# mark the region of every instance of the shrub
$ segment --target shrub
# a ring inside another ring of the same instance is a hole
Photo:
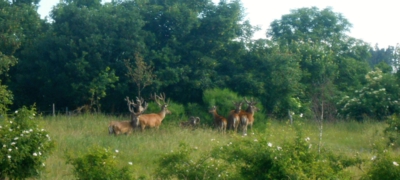
[[[198,158],[192,157],[191,154],[197,148],[190,148],[185,144],[181,144],[178,150],[165,154],[159,161],[159,167],[156,172],[158,177],[170,179],[215,179],[219,178],[230,179],[348,179],[351,177],[344,171],[348,166],[359,165],[362,161],[358,158],[342,156],[337,156],[327,150],[318,151],[312,144],[309,138],[303,136],[299,129],[296,138],[292,141],[284,142],[280,147],[269,142],[266,137],[272,137],[267,134],[261,134],[244,137],[239,137],[225,145],[214,147],[211,151],[204,153]]]
[[[400,145],[400,140],[399,136],[400,130],[400,118],[396,114],[392,116],[385,122],[389,125],[388,126],[384,131],[385,135],[388,139],[389,140],[388,145],[394,146],[395,147],[399,147]]]
[[[197,147],[191,148],[186,143],[181,143],[176,151],[172,151],[163,155],[158,161],[158,167],[156,171],[156,176],[161,179],[216,179],[222,177],[226,177],[228,174],[226,170],[228,165],[212,158],[209,154],[205,153],[197,159],[190,156],[193,152],[197,150]]]
[[[381,120],[394,113],[399,112],[399,103],[400,101],[398,96],[399,92],[399,86],[395,81],[395,77],[390,74],[383,74],[381,70],[377,69],[370,72],[366,75],[367,84],[362,89],[354,91],[354,94],[345,96],[337,103],[339,107],[338,111],[340,115],[346,118],[355,118],[362,121],[365,115]]]
[[[54,148],[54,143],[49,136],[48,132],[38,126],[35,121],[35,108],[33,107],[30,109],[24,107],[14,112],[14,114],[4,120],[0,125],[0,177],[7,176],[12,179],[19,179],[38,176],[45,166],[44,162]]]
[[[114,158],[115,158],[115,154],[108,149],[103,148],[95,146],[90,149],[88,153],[84,154],[79,157],[74,158],[69,154],[67,154],[67,163],[72,165],[74,173],[77,179],[86,180],[107,180],[114,179],[125,180],[129,180],[133,178],[129,167],[125,166],[120,169],[117,167],[117,163]],[[115,151],[118,153],[118,150]]]
[[[371,163],[370,167],[361,179],[364,180],[387,180],[400,179],[400,168],[399,166],[400,162],[400,158],[396,156],[395,158],[391,153],[386,150],[382,150],[376,157],[371,158],[372,163]]]

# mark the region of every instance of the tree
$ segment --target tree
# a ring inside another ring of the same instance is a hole
[[[130,78],[132,83],[136,84],[139,98],[141,97],[141,93],[144,88],[152,84],[156,76],[153,73],[153,67],[149,66],[144,62],[142,57],[140,55],[136,54],[135,55],[135,66],[131,65],[129,60],[125,60],[125,65],[127,69],[127,71],[126,75]]]

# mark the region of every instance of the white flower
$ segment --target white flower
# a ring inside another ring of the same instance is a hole
[[[253,140],[256,142],[259,140],[255,139]]]
[[[302,114],[301,112],[300,117],[303,117],[303,113]]]
[[[18,113],[18,110],[16,110],[15,113]]]
[[[4,148],[8,147],[4,144],[3,147]]]
[[[15,145],[16,143],[17,142],[12,142],[11,145]]]
[[[11,152],[13,150],[11,148],[7,150]]]
[[[33,115],[34,116],[35,116],[34,112]]]
[[[12,157],[9,155],[6,156],[10,159]]]
[[[35,152],[34,151],[33,156],[37,156],[37,153]]]
[[[399,166],[399,164],[398,163],[394,161],[393,164],[395,166]]]
[[[13,131],[10,127],[9,131],[12,132]]]
[[[17,137],[15,138],[14,139],[14,140],[18,140],[18,137]]]
[[[118,153],[119,152],[116,148],[115,152]]]
[[[39,156],[43,155],[41,153],[41,152],[38,152]]]
[[[132,162],[128,162],[129,165],[133,165],[133,163]]]
[[[1,124],[0,126],[0,130],[2,128]]]
[[[311,149],[312,145],[313,144],[309,144],[309,149]]]
[[[45,163],[42,163],[42,166],[45,166]]]
[[[277,146],[277,150],[281,150],[283,149],[279,146]]]
[[[271,147],[272,147],[272,143],[268,143],[268,146]]]
[[[29,132],[32,132],[34,130],[30,129]]]
[[[308,137],[304,139],[306,140],[304,141],[310,141],[310,138]]]
[[[372,157],[371,158],[372,161],[376,159],[376,156],[374,156]]]
[[[214,141],[216,139],[211,139],[211,141]]]
[[[193,148],[197,150],[199,148],[197,146]]]

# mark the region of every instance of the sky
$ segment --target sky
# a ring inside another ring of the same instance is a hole
[[[399,3],[394,0],[382,0],[378,1],[374,0],[357,1],[353,0],[273,0],[242,0],[242,3],[245,9],[246,19],[250,21],[252,25],[257,25],[261,27],[260,31],[256,32],[253,38],[265,38],[266,31],[269,27],[270,23],[275,20],[281,19],[282,15],[290,14],[290,10],[306,7],[316,6],[321,10],[328,7],[332,8],[333,12],[340,13],[354,26],[350,30],[349,36],[362,40],[368,43],[372,46],[378,44],[379,48],[386,48],[389,46],[396,46],[400,41],[400,14]],[[60,0],[41,0],[38,11],[42,18],[48,15],[53,6],[57,4]],[[213,0],[213,2],[217,2],[220,0]]]

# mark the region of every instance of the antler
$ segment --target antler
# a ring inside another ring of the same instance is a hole
[[[248,101],[246,97],[245,96],[244,101],[249,105],[254,105],[258,103],[252,99],[254,98],[252,97],[250,102]]]
[[[153,95],[151,95],[151,99],[152,99],[161,107],[162,105],[159,100],[162,100],[163,104],[165,105],[169,104],[169,99],[167,103],[165,101],[165,93],[160,93],[159,97],[155,92],[153,97]]]
[[[136,99],[137,103],[135,103],[132,99],[132,101],[128,98],[130,97],[126,97],[127,104],[130,112],[132,113],[138,114],[138,115],[142,113],[147,109],[148,105],[148,103],[143,100],[145,99],[141,98],[136,97]],[[131,105],[133,105],[133,107],[134,107],[139,111],[136,113],[134,111],[134,109],[132,109]],[[144,106],[143,108],[143,104],[144,102]]]

